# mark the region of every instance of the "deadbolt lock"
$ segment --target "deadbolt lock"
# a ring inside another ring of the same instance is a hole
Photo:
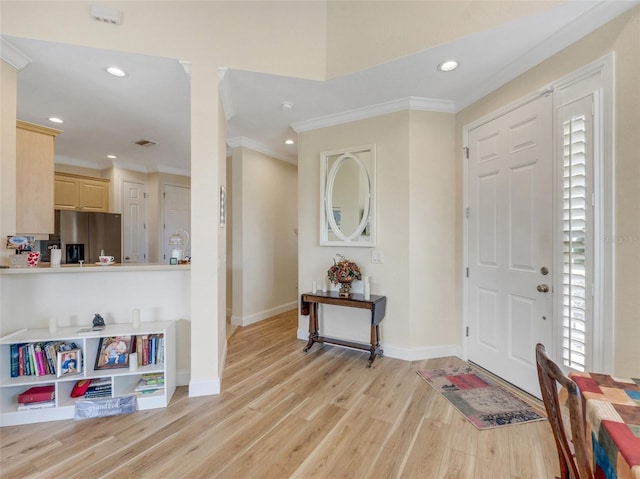
[[[540,273],[545,276],[549,274],[549,271],[547,267],[544,266],[540,268]]]

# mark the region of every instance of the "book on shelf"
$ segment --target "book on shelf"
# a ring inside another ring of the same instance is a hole
[[[164,334],[150,334],[148,335],[140,335],[136,337],[135,352],[137,353],[139,366],[144,366],[164,363]]]
[[[103,398],[112,396],[112,383],[110,378],[95,378],[97,379],[92,379],[89,385],[84,394],[84,398],[88,399],[93,398]]]
[[[44,385],[42,386],[35,386],[31,387],[22,393],[18,395],[17,400],[18,403],[23,404],[51,401],[55,398],[55,385]]]
[[[18,411],[32,410],[35,409],[52,408],[55,407],[55,399],[50,401],[37,402],[31,403],[19,404],[17,408]]]
[[[97,391],[92,392],[88,391],[82,396],[86,399],[99,398],[108,398],[112,396],[112,393],[111,389],[107,389],[109,390]]]
[[[135,390],[137,392],[146,392],[153,391],[164,388],[164,373],[158,373],[156,374],[145,374],[141,376],[138,380]]]
[[[10,373],[11,377],[18,377],[22,375],[20,372],[21,368],[20,365],[19,352],[19,348],[24,345],[20,343],[10,344],[10,367],[11,365]]]
[[[70,394],[70,397],[74,398],[83,397],[91,382],[92,381],[88,379],[84,379],[76,382]]]
[[[79,349],[75,342],[68,343],[61,341],[50,341],[48,342],[18,343],[10,344],[9,348],[10,356],[10,375],[12,378],[24,376],[39,376],[56,375],[56,369],[57,353],[60,351],[67,351]]]

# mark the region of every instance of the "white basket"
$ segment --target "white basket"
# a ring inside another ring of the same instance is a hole
[[[20,255],[15,254],[17,255],[11,255],[9,256],[9,260],[10,268],[26,268],[28,265],[28,259],[27,255],[19,254]]]

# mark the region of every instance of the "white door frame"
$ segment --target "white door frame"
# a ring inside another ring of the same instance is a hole
[[[468,336],[469,317],[468,304],[469,296],[467,276],[468,256],[468,221],[466,213],[469,202],[468,193],[468,162],[467,157],[469,132],[474,129],[528,103],[545,94],[552,94],[555,89],[563,89],[590,76],[599,75],[601,83],[600,100],[595,106],[600,119],[597,126],[601,140],[597,144],[595,199],[596,211],[594,238],[598,238],[595,245],[594,292],[593,356],[592,369],[613,374],[615,355],[615,231],[614,227],[615,209],[614,195],[615,191],[614,120],[614,53],[610,54],[569,74],[464,126],[462,133],[463,209],[462,213],[463,223],[462,301],[461,342],[463,359],[468,360]],[[559,328],[555,327],[554,335],[557,339],[550,349],[561,352]],[[557,169],[557,155],[554,142],[554,173]],[[554,231],[554,245],[559,244],[558,236],[560,232]],[[557,327],[557,312],[554,311],[554,323]],[[558,199],[554,197],[554,210],[557,210],[556,203]]]

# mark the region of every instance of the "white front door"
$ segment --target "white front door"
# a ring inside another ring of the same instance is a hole
[[[147,262],[147,246],[146,223],[146,216],[144,184],[130,181],[123,181],[123,236],[124,240],[123,263],[143,263]]]
[[[536,342],[551,344],[553,336],[552,300],[553,266],[553,177],[552,110],[550,96],[540,98],[469,131],[468,198],[468,359],[538,397],[539,393],[534,351]]]
[[[163,240],[164,262],[169,263],[171,255],[171,248],[169,244],[169,236],[177,232],[186,231],[189,235],[191,234],[190,221],[191,214],[190,201],[190,188],[186,187],[169,185],[164,185],[163,192],[163,215],[164,219]],[[190,249],[190,240],[186,245],[183,256],[191,256]]]

